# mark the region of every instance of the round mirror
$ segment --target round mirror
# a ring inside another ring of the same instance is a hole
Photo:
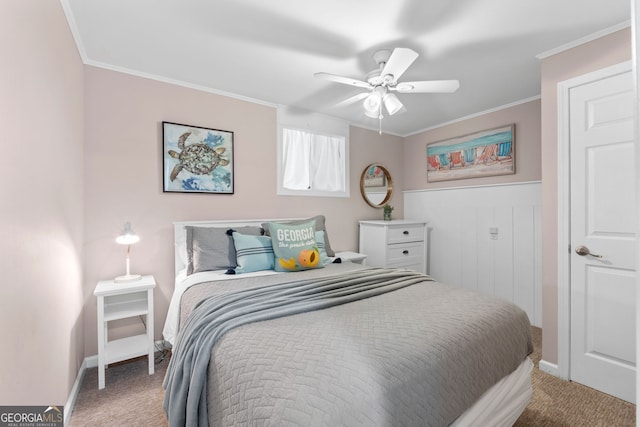
[[[361,193],[366,203],[373,207],[380,208],[390,200],[392,192],[392,177],[388,170],[383,166],[379,164],[369,164],[364,170],[361,175],[360,186]]]

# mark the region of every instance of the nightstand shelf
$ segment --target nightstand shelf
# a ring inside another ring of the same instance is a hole
[[[111,301],[109,305],[105,306],[104,319],[105,321],[109,321],[138,316],[142,315],[146,315],[148,310],[146,292],[144,292],[141,299],[117,301],[115,296],[111,297]]]
[[[154,374],[154,363],[153,300],[153,293],[156,283],[153,276],[147,275],[136,281],[119,283],[109,280],[99,281],[93,293],[97,297],[98,361],[98,387],[102,390],[105,386],[105,368],[109,364],[145,355],[148,355],[148,365],[149,375]],[[108,322],[137,316],[145,316],[146,333],[109,341],[108,336]]]
[[[106,357],[106,364],[108,364],[141,356],[146,355],[148,352],[147,334],[141,334],[107,342],[105,347]]]

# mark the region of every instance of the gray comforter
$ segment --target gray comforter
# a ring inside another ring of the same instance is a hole
[[[183,295],[180,330],[165,382],[167,389],[165,404],[170,425],[231,425],[386,425],[445,426],[452,422],[485,391],[519,365],[531,350],[530,325],[525,313],[510,303],[434,282],[427,277],[410,273],[406,278],[393,280],[391,286],[379,278],[386,270],[365,270],[363,274],[378,277],[374,285],[360,281],[362,266],[348,263],[311,271],[203,284],[192,287]],[[355,274],[356,287],[336,286],[332,277],[344,273]],[[309,280],[322,278],[326,286],[310,285]]]

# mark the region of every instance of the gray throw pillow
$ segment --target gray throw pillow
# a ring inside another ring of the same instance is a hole
[[[186,226],[187,275],[203,271],[219,270],[237,267],[236,253],[233,238],[227,234],[228,227],[208,227]],[[263,234],[263,230],[259,227],[246,226],[233,229],[244,234],[258,236]]]

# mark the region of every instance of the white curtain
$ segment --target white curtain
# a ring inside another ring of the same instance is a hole
[[[283,163],[284,167],[283,182],[283,187],[294,190],[339,191],[345,191],[345,180],[344,159],[345,141],[343,137],[338,137],[314,134],[299,130],[283,128]]]
[[[341,160],[344,142],[342,138],[319,135],[315,135],[311,151],[312,155],[310,160],[312,177],[313,189],[324,191],[344,191],[345,182],[344,179],[344,171],[342,167],[345,161]]]
[[[284,170],[283,179],[283,187],[288,189],[297,190],[306,190],[311,188],[311,179],[309,159],[311,151],[311,144],[312,134],[296,130],[283,128],[283,166]]]

